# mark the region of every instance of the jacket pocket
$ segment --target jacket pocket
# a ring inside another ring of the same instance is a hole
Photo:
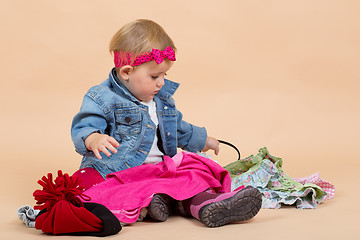
[[[133,135],[138,134],[141,130],[141,113],[139,109],[135,108],[121,108],[123,109],[119,109],[115,110],[116,128],[116,130],[119,134],[124,135]]]

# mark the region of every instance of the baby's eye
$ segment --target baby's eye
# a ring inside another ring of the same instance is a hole
[[[157,76],[151,76],[151,78],[155,80],[156,79],[160,77],[156,75]],[[166,72],[165,74],[164,72],[164,76],[167,76]]]

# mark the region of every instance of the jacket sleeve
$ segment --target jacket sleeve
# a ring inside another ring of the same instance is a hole
[[[88,92],[85,96],[81,107],[79,113],[76,114],[73,120],[71,130],[71,135],[75,148],[76,152],[84,156],[94,156],[93,152],[88,150],[85,146],[85,140],[91,133],[98,132],[103,134],[107,126],[106,116],[99,103],[99,97],[96,93],[92,92]]]
[[[205,146],[206,141],[207,137],[207,132],[205,128],[203,127],[199,127],[191,124],[187,122],[182,119],[183,116],[181,112],[177,110],[177,134],[178,146],[182,149],[190,152],[194,152],[201,151]]]

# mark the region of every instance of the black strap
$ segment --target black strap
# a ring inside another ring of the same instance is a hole
[[[238,160],[240,160],[241,156],[240,152],[237,148],[237,147],[230,143],[222,140],[218,140],[219,142],[220,143],[230,146],[236,150],[238,154]]]
[[[165,152],[163,146],[163,142],[161,136],[159,127],[158,126],[156,132],[158,140],[157,145],[160,151],[165,155]]]

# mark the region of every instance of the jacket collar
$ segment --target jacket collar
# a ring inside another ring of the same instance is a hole
[[[159,97],[167,99],[170,99],[174,94],[178,88],[180,84],[169,80],[168,79],[164,79],[165,84],[164,85],[156,95]]]
[[[109,74],[109,78],[113,87],[114,91],[121,96],[125,97],[134,102],[140,103],[140,101],[133,96],[126,88],[117,77],[115,68],[113,68]],[[168,79],[164,79],[165,84],[164,85],[156,95],[157,97],[168,99],[172,97],[178,88],[180,84],[169,80]]]
[[[116,70],[117,69],[113,68],[110,73],[109,76],[110,81],[114,90],[117,94],[134,102],[139,103],[141,102],[133,96],[121,82],[117,77],[116,74]]]

